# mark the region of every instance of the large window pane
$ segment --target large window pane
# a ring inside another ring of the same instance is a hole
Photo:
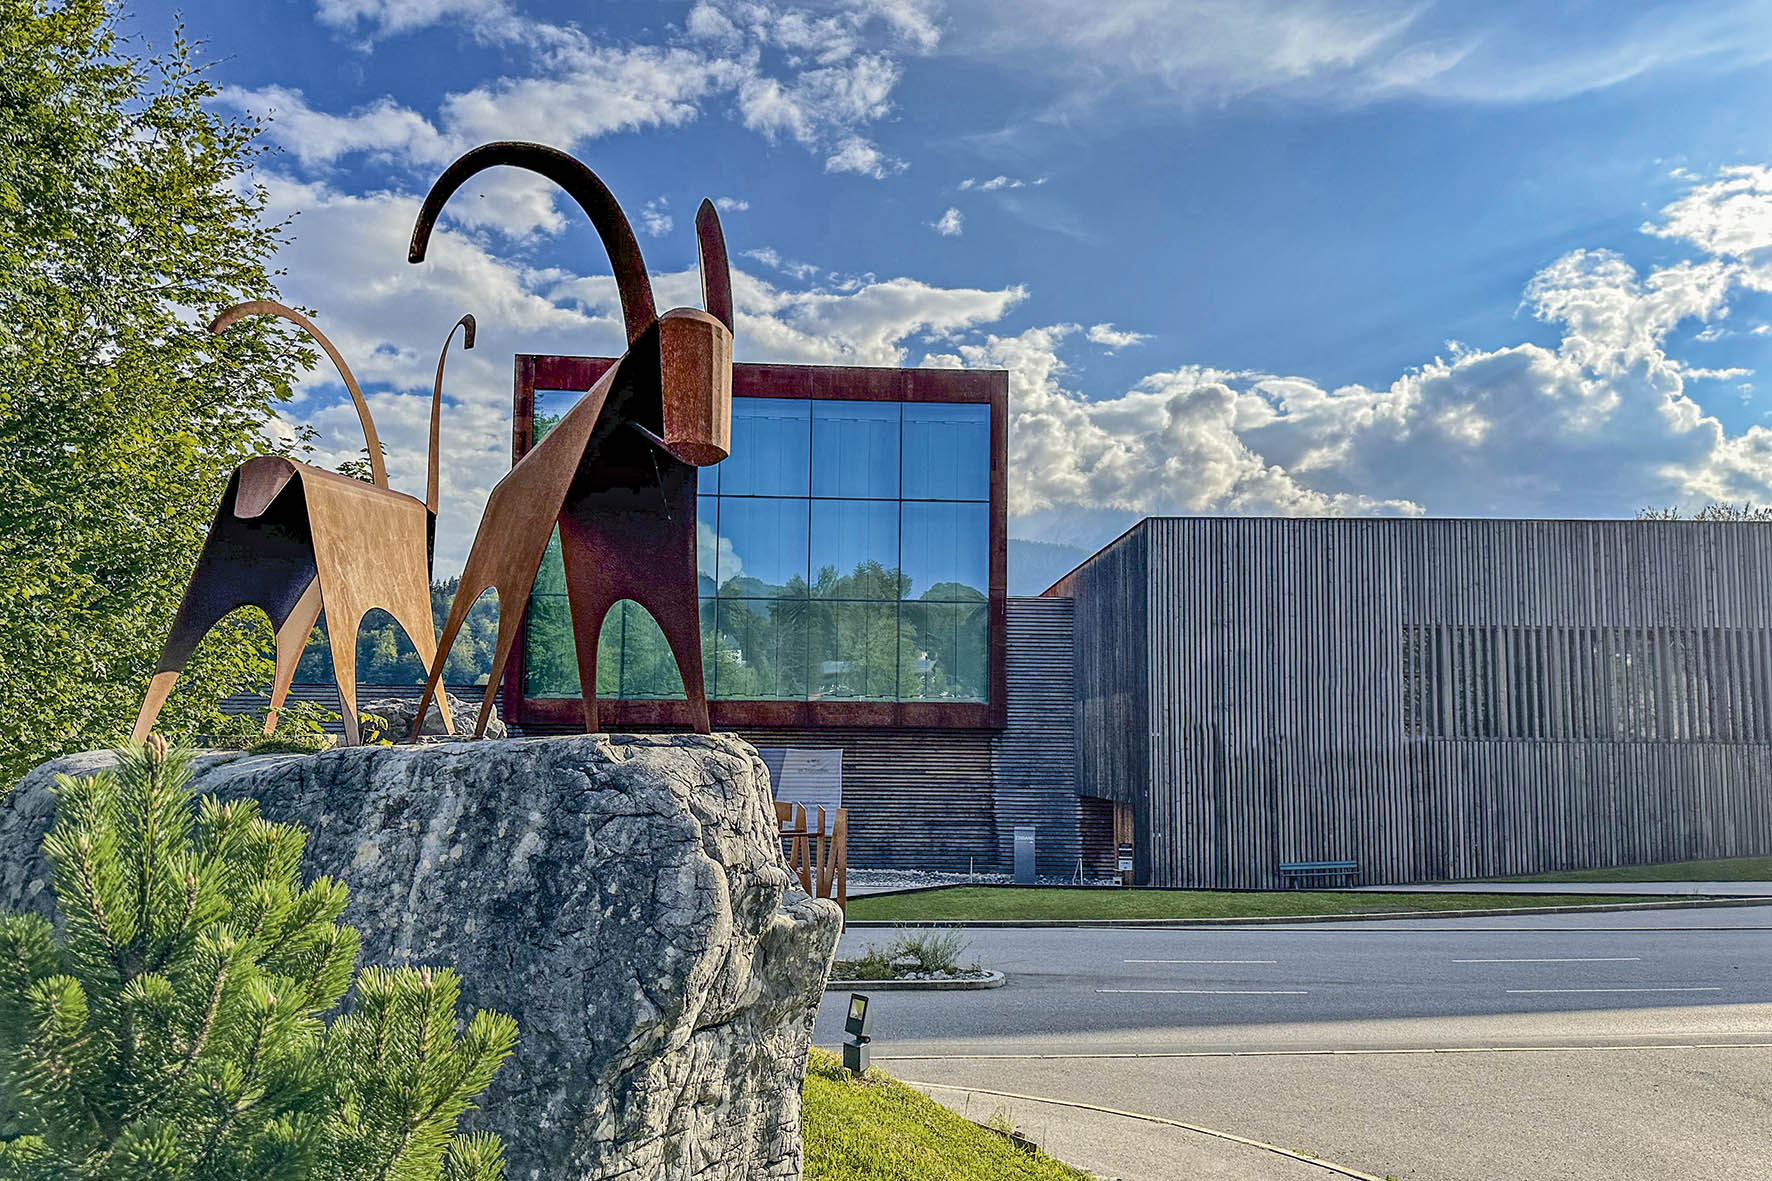
[[[989,406],[985,404],[910,403],[903,406],[903,461],[902,494],[906,499],[988,500],[990,471]]]
[[[724,700],[804,700],[806,696],[810,604],[804,599],[768,600],[722,600],[718,604],[719,641],[718,694]]]
[[[732,401],[731,456],[719,465],[719,493],[723,496],[807,496],[809,491],[810,445],[810,401],[796,399],[739,398]]]
[[[900,404],[859,401],[816,401],[812,403],[812,495],[822,497],[893,499],[899,495]]]
[[[901,560],[907,598],[969,601],[984,598],[989,586],[989,504],[978,503],[906,502],[902,506]]]
[[[696,539],[698,595],[703,598],[714,595],[717,584],[717,557],[720,549],[717,522],[717,500],[709,496],[700,496],[697,500],[697,516]]]
[[[894,603],[819,602],[813,604],[813,698],[819,700],[895,700],[897,692],[899,649],[898,605]]]
[[[895,501],[816,500],[811,503],[811,565],[814,595],[825,598],[895,600],[902,594],[898,572],[898,505]]]
[[[807,592],[808,535],[809,502],[805,499],[720,497],[719,502],[719,526],[717,564],[720,597],[772,598],[804,596]]]
[[[535,698],[579,697],[579,682],[566,594],[536,594],[530,597],[526,626],[524,661],[526,694]]]
[[[988,640],[988,614],[985,605],[936,602],[903,603],[902,608],[906,640],[902,651],[900,673],[900,699],[981,702],[987,699],[988,679],[986,651]]]
[[[535,390],[534,397],[532,435],[532,445],[541,442],[566,412],[584,396],[583,391],[561,391]]]
[[[620,662],[620,697],[627,699],[683,699],[685,695],[683,681],[662,630],[649,612],[632,600],[622,600],[613,607],[604,626],[605,644],[613,621],[618,629]],[[600,692],[605,654],[599,650]]]

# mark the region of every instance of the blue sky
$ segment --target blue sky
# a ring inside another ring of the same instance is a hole
[[[516,351],[607,352],[620,346],[613,292],[594,235],[546,186],[502,174],[455,200],[424,267],[403,259],[416,200],[451,157],[487,138],[535,138],[575,152],[604,177],[635,221],[663,306],[694,302],[692,211],[702,196],[721,198],[736,270],[740,359],[818,363],[987,365],[1012,371],[1012,536],[1094,547],[1147,513],[1421,513],[1437,515],[1627,516],[1643,505],[1772,498],[1772,240],[1772,5],[1744,0],[1458,3],[1424,0],[798,0],[672,0],[530,5],[480,0],[180,0],[188,33],[207,42],[224,110],[261,115],[280,150],[258,168],[278,215],[296,215],[281,294],[313,310],[371,387],[397,487],[421,487],[428,374],[443,334],[463,310],[480,317],[481,349],[452,366],[440,566],[460,564],[486,493],[508,463],[509,356]],[[335,463],[361,445],[337,384],[316,371],[287,415],[319,431],[318,463]],[[137,6],[129,27],[163,41],[173,6]]]

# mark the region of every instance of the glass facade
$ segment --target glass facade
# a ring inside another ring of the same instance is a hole
[[[732,458],[699,474],[697,537],[704,673],[709,699],[731,701],[986,702],[989,682],[990,406],[983,403],[919,403],[743,397],[733,399]],[[661,632],[646,610],[625,601],[602,625],[597,676],[598,696],[613,699],[681,699],[684,690]],[[577,697],[579,687],[556,536],[536,583],[525,640],[526,693],[533,698]],[[580,394],[536,390],[534,437],[538,440]]]

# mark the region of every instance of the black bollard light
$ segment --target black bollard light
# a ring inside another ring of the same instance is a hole
[[[844,1068],[855,1074],[861,1074],[867,1070],[871,1062],[871,1032],[872,1020],[869,997],[863,994],[851,993],[845,1024],[845,1039],[843,1049]]]

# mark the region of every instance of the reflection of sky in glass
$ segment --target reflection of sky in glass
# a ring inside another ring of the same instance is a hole
[[[903,407],[903,496],[908,499],[989,500],[989,406],[985,404],[955,404],[911,403]]]
[[[802,498],[748,497],[720,497],[719,509],[720,557],[731,559],[722,564],[717,573],[721,596],[748,597],[777,594],[793,580],[804,583],[807,569],[808,501]]]
[[[936,700],[984,702],[988,675],[989,429],[989,405],[735,398],[731,459],[699,473],[696,544],[705,674],[710,697],[724,700]],[[613,610],[603,630],[598,689],[624,698],[678,696],[682,690],[655,624],[637,607]],[[543,696],[575,696],[577,670],[562,606],[536,597],[529,632],[530,692]],[[583,395],[575,391],[536,391],[536,439]],[[550,552],[537,590],[558,581],[558,551]],[[904,579],[906,602],[893,601]]]
[[[896,403],[845,401],[816,401],[812,403],[812,495],[822,497],[873,498],[892,499],[898,497],[900,456],[900,405]]]
[[[719,493],[723,495],[806,496],[809,490],[810,440],[810,402],[800,399],[744,398],[733,401],[730,457],[719,465]]]

